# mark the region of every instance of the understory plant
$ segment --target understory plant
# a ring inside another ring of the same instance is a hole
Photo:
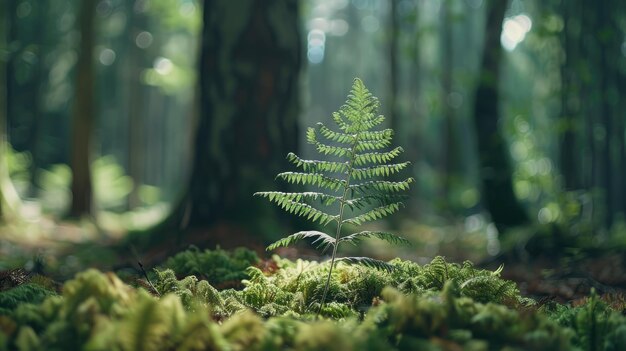
[[[387,263],[367,257],[337,257],[338,246],[343,243],[358,244],[362,239],[377,238],[395,244],[409,244],[406,239],[390,233],[379,231],[362,231],[344,235],[341,230],[347,223],[356,226],[385,217],[398,211],[402,205],[400,193],[408,189],[414,178],[395,181],[385,179],[407,167],[410,162],[392,163],[403,151],[401,147],[390,148],[393,135],[393,129],[376,129],[386,119],[377,113],[380,105],[379,100],[371,94],[360,79],[356,78],[346,102],[332,117],[338,130],[330,128],[319,122],[316,128],[308,128],[306,137],[309,144],[313,145],[320,154],[327,156],[330,160],[304,160],[292,152],[286,157],[302,171],[278,173],[277,177],[289,183],[317,187],[320,191],[298,192],[281,192],[275,191],[259,192],[254,195],[265,197],[286,211],[324,225],[335,224],[334,236],[315,230],[301,231],[279,240],[268,246],[268,250],[290,245],[305,238],[313,238],[317,247],[323,250],[332,249],[329,269],[320,304],[320,312],[323,307],[335,263],[340,261],[350,264],[357,264],[389,271],[393,267]]]

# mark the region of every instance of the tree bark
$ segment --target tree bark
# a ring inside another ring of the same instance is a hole
[[[71,158],[72,182],[71,186],[72,196],[70,216],[77,217],[92,214],[93,198],[90,164],[91,138],[95,111],[94,100],[94,72],[92,52],[94,45],[94,34],[95,0],[81,1],[80,18],[80,30],[81,36],[78,60],[76,71],[76,90],[75,94],[72,121],[72,139]]]
[[[274,175],[288,167],[285,157],[287,151],[296,151],[298,134],[297,126],[299,89],[298,82],[301,63],[301,45],[298,21],[298,0],[286,0],[233,2],[229,0],[205,1],[203,13],[204,22],[199,66],[200,76],[200,115],[196,131],[190,183],[183,200],[173,214],[174,220],[190,227],[210,227],[220,221],[237,221],[250,225],[257,221],[276,217],[276,213],[252,197],[253,192],[275,188]]]
[[[500,67],[502,52],[500,38],[504,16],[509,1],[492,0],[487,3],[488,8],[485,40],[480,71],[480,79],[476,90],[473,114],[473,119],[477,134],[477,140],[483,200],[493,222],[501,234],[508,228],[525,224],[529,221],[528,216],[513,192],[512,179],[512,170],[508,153],[508,146],[498,126],[499,118],[499,91],[498,86],[500,75]]]

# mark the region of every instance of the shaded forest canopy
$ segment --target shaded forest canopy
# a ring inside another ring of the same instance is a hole
[[[620,0],[156,0],[0,0],[0,350],[82,349],[99,350],[382,350],[626,350],[626,2]],[[299,242],[311,241],[318,253]]]
[[[615,0],[593,4],[585,1],[479,0],[412,1],[327,0],[248,2],[236,6],[228,1],[107,0],[76,3],[67,0],[21,1],[2,3],[2,133],[1,208],[6,230],[19,238],[20,224],[42,220],[52,224],[60,218],[88,218],[70,230],[58,230],[56,239],[75,241],[82,237],[119,238],[129,231],[157,232],[163,246],[179,247],[210,236],[214,244],[236,232],[261,244],[301,225],[251,197],[252,193],[270,185],[275,174],[288,166],[287,152],[297,152],[307,158],[315,155],[306,142],[304,125],[330,121],[354,76],[361,77],[384,102],[382,111],[411,164],[408,174],[416,179],[403,215],[380,226],[394,228],[419,242],[419,255],[431,256],[444,249],[458,253],[470,242],[478,258],[515,248],[537,249],[622,247],[625,230],[626,186],[625,110],[623,104],[625,64],[623,4]],[[132,245],[145,245],[147,235],[140,234]],[[460,244],[445,247],[450,240]]]

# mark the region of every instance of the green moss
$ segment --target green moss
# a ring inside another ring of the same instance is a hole
[[[395,269],[390,273],[366,267],[339,265],[332,275],[330,298],[322,310],[322,319],[316,317],[318,299],[327,265],[300,260],[292,261],[274,257],[280,269],[268,276],[256,268],[248,268],[244,290],[217,290],[206,281],[192,276],[178,279],[172,270],[157,271],[155,281],[160,297],[127,285],[113,274],[88,269],[64,284],[62,296],[50,296],[41,301],[19,304],[9,316],[0,316],[0,350],[394,350],[623,350],[626,345],[626,317],[608,307],[594,295],[582,306],[575,308],[557,305],[539,309],[525,306],[516,289],[501,287],[510,285],[494,272],[479,270],[466,263],[461,265],[451,264],[439,257],[424,267],[408,261],[394,260],[389,262]],[[477,277],[485,281],[480,287],[468,288]],[[511,298],[518,301],[507,306]]]
[[[507,303],[515,306],[528,304],[533,301],[521,297],[515,283],[499,278],[500,270],[492,271],[476,269],[469,261],[461,265],[447,262],[441,257],[437,257],[429,264],[421,266],[413,262],[396,259],[387,263],[394,268],[389,272],[368,267],[339,264],[332,273],[328,293],[328,300],[333,306],[323,310],[321,314],[336,318],[344,318],[365,312],[380,295],[385,286],[391,286],[404,293],[420,295],[430,291],[441,291],[446,282],[455,281],[459,287],[460,295],[481,302]],[[260,269],[252,267],[248,269],[249,279],[242,281],[245,287],[241,293],[234,296],[241,304],[258,312],[265,316],[281,315],[285,313],[303,315],[317,312],[323,288],[329,269],[329,264],[300,260],[292,261],[273,256],[280,269],[267,277]]]
[[[254,251],[244,248],[237,248],[232,251],[223,250],[218,247],[213,250],[206,250],[202,251],[195,247],[192,247],[185,251],[181,252],[170,258],[165,262],[164,267],[171,269],[175,272],[177,276],[185,276],[194,275],[200,279],[207,280],[211,285],[218,286],[223,283],[238,282],[247,277],[245,271],[249,266],[258,264],[260,260]]]
[[[483,304],[466,297],[461,297],[458,285],[452,281],[447,283],[443,291],[437,294],[429,293],[420,296],[403,294],[392,288],[386,288],[383,294],[385,303],[369,312],[362,326],[392,342],[399,349],[431,349],[438,339],[450,349],[468,349],[501,350],[505,349],[522,350],[571,350],[569,331],[559,327],[558,324],[539,314],[519,312],[502,305],[491,303]],[[430,348],[424,346],[431,343]]]
[[[38,304],[42,302],[48,296],[57,295],[54,291],[37,284],[31,283],[26,283],[4,291],[0,291],[0,315],[13,313],[12,312],[16,309],[18,305],[26,302]]]

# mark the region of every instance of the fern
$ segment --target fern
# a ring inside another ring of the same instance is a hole
[[[30,283],[26,283],[5,291],[0,291],[0,315],[8,314],[15,310],[19,304],[27,302],[30,303],[39,303],[47,297],[56,295],[56,293],[36,284]]]
[[[337,260],[337,249],[342,242],[356,245],[360,240],[373,237],[397,244],[408,244],[407,240],[392,234],[380,232],[361,232],[342,236],[342,225],[347,224],[360,225],[366,222],[377,220],[396,212],[401,208],[402,203],[396,193],[407,190],[412,182],[412,178],[394,182],[383,179],[401,171],[408,166],[410,162],[388,163],[402,152],[401,148],[384,151],[391,145],[393,134],[391,129],[373,130],[384,122],[384,117],[378,114],[379,100],[371,94],[360,79],[356,78],[346,102],[332,117],[340,131],[334,130],[319,122],[316,128],[308,128],[306,135],[307,140],[321,154],[339,159],[334,161],[304,160],[291,152],[286,158],[303,172],[282,172],[276,177],[292,184],[299,184],[318,187],[320,192],[286,193],[274,191],[260,192],[254,194],[266,198],[288,212],[326,226],[334,221],[336,228],[334,236],[318,231],[304,231],[291,235],[268,246],[268,251],[283,246],[287,246],[306,238],[314,238],[314,243],[323,250],[332,248],[330,266],[320,303],[319,312],[323,309],[335,262],[339,260],[349,264],[358,264],[374,268],[390,271],[393,267],[385,262],[363,257],[347,257]],[[333,214],[315,206],[317,200],[325,207],[338,203],[338,212]],[[378,203],[378,207],[367,209],[366,204]]]
[[[556,322],[562,327],[569,328],[574,331],[573,344],[579,347],[583,350],[622,350],[626,349],[626,318],[621,311],[612,309],[606,302],[601,300],[593,288],[590,297],[585,299],[584,304],[574,307],[563,305],[553,304],[548,304],[542,307],[543,312],[547,314],[550,319]]]

